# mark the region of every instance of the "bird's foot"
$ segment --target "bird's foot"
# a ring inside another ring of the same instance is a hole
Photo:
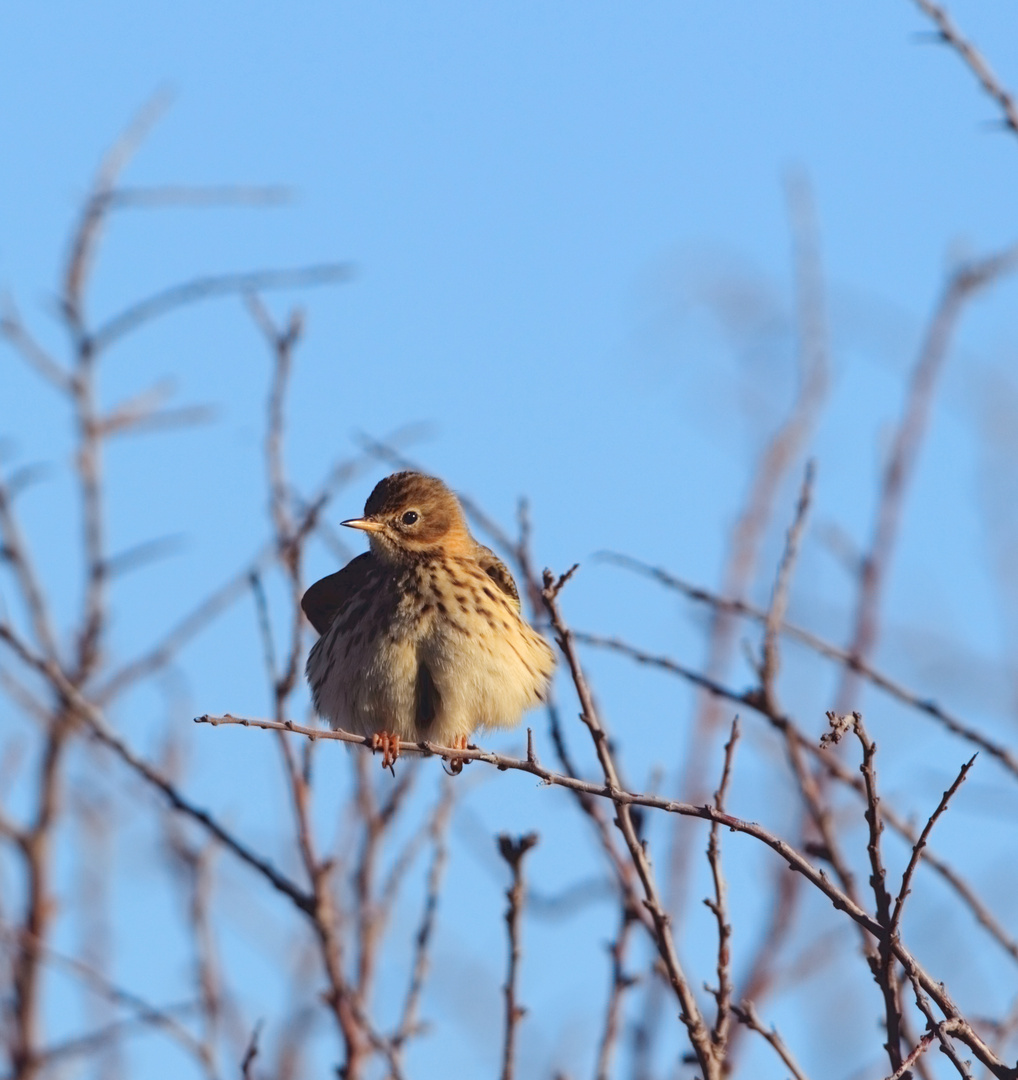
[[[442,758],[449,763],[449,773],[456,776],[461,772],[464,766],[468,761],[461,759]],[[452,741],[450,745],[451,749],[458,750],[464,750],[468,749],[468,737],[465,735],[458,735]]]
[[[394,764],[400,753],[400,741],[398,735],[382,731],[374,734],[372,741],[372,748],[376,751],[381,749],[383,753],[382,762],[382,769],[389,769],[394,776]]]

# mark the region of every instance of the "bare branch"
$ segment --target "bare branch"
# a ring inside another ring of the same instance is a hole
[[[108,704],[128,687],[157,672],[169,664],[180,649],[231,604],[249,589],[252,576],[272,559],[274,549],[272,545],[266,545],[256,558],[203,600],[182,619],[151,649],[113,672],[100,686],[94,696],[100,705]]]
[[[136,570],[153,562],[179,552],[184,544],[184,536],[179,535],[165,536],[142,542],[116,554],[109,556],[106,562],[106,575],[110,580]]]
[[[427,877],[424,908],[414,941],[414,953],[409,984],[399,1024],[393,1042],[399,1048],[411,1035],[417,1027],[420,1001],[428,968],[430,947],[448,852],[446,836],[453,809],[453,788],[447,785],[446,794],[436,812],[431,817],[429,828],[433,845],[433,854]]]
[[[573,789],[573,793],[578,805],[590,822],[600,846],[608,861],[622,895],[624,904],[640,922],[652,930],[650,915],[640,900],[633,865],[618,848],[611,819],[604,811],[600,801],[585,792]],[[547,707],[550,733],[557,757],[565,774],[575,776],[579,773],[566,744],[559,711],[550,689]],[[532,731],[528,728],[528,760],[533,756],[533,738]]]
[[[162,793],[172,807],[194,820],[220,841],[239,858],[263,876],[279,891],[290,898],[299,909],[308,913],[313,908],[313,901],[307,894],[233,836],[209,813],[191,803],[153,766],[130,749],[126,743],[109,728],[100,710],[85,698],[54,663],[32,654],[7,626],[0,625],[0,640],[8,644],[21,659],[47,677],[100,742],[114,752],[129,768]]]
[[[182,185],[164,184],[155,186],[120,186],[111,193],[109,204],[111,210],[140,208],[144,209],[170,207],[213,208],[240,206],[275,206],[293,201],[293,189],[282,185]]]
[[[631,908],[625,902],[622,907],[618,933],[609,948],[611,959],[611,983],[595,1070],[595,1080],[609,1080],[615,1050],[621,1031],[623,997],[626,991],[636,983],[636,979],[625,971],[626,954],[632,928],[638,920]]]
[[[188,1030],[176,1017],[176,1013],[194,1006],[156,1006],[139,995],[112,982],[102,973],[83,961],[56,950],[40,939],[34,939],[31,944],[38,957],[47,964],[70,972],[94,993],[109,1001],[130,1011],[137,1020],[165,1032],[198,1061],[205,1063],[203,1048]],[[50,1055],[62,1056],[66,1053],[87,1052],[88,1046],[77,1049],[51,1047],[50,1049],[37,1051],[34,1062],[36,1068]],[[0,928],[0,935],[11,945],[24,945],[26,932]]]
[[[42,377],[61,392],[66,393],[70,387],[70,376],[63,366],[53,359],[28,331],[22,322],[12,300],[8,297],[4,297],[2,314],[0,314],[0,333],[17,353]]]
[[[753,837],[767,846],[829,899],[833,905],[877,941],[884,935],[880,924],[795,848],[755,822],[744,821],[707,804],[701,806],[625,790],[608,781],[599,784],[548,770],[541,765],[535,753],[521,760],[477,748],[460,750],[426,741],[400,743],[400,752],[454,759],[486,762],[501,771],[514,770],[537,776],[547,785],[568,788],[612,801],[620,821],[631,806],[644,806],[670,813],[717,822],[723,827]],[[892,942],[893,955],[913,973],[917,983],[949,1018],[959,1022],[952,1030],[999,1080],[1016,1080],[1018,1073],[1005,1066],[971,1025],[966,1023],[948,993],[945,984],[934,979],[918,963],[899,938]],[[303,727],[293,723],[228,716],[197,716],[196,722],[216,725],[229,724],[289,732],[314,739],[332,740],[372,748],[372,738],[338,730],[322,730]],[[658,949],[667,953],[668,943],[675,951],[666,916],[661,912],[654,882],[650,876],[647,855],[633,833],[640,855],[630,852],[643,868],[640,877],[647,894],[646,904],[666,943]],[[581,702],[592,709],[589,693],[584,679]]]
[[[124,401],[96,422],[98,434],[103,438],[128,433],[148,433],[206,422],[216,414],[211,406],[187,406],[174,409],[161,409],[162,405],[171,397],[174,389],[171,381],[167,380],[157,384],[148,390]]]
[[[913,1049],[902,1061],[898,1067],[886,1080],[900,1080],[914,1066],[937,1037],[936,1031],[931,1031],[922,1037]]]
[[[865,794],[860,778],[852,776],[834,757],[824,757],[821,750],[794,728],[788,716],[773,708],[755,691],[735,691],[667,657],[644,652],[618,639],[610,639],[573,630],[574,638],[580,642],[617,651],[640,663],[660,668],[703,687],[712,693],[737,705],[745,706],[765,717],[779,732],[792,732],[800,748],[814,757],[828,773],[864,798]],[[1018,941],[1001,925],[962,877],[941,859],[927,850],[924,861],[938,872],[964,901],[978,921],[1013,958],[1018,962]],[[882,813],[888,824],[913,846],[918,835],[905,819],[885,804]],[[787,898],[781,902],[787,907]],[[571,774],[576,770],[566,769]]]
[[[199,277],[164,289],[130,306],[108,320],[93,333],[90,340],[93,352],[101,352],[124,336],[146,323],[180,308],[197,302],[229,295],[240,295],[277,289],[305,288],[342,283],[349,280],[353,273],[352,265],[344,263],[328,263],[289,270],[270,270]]]
[[[895,900],[893,913],[890,922],[890,930],[892,934],[898,932],[904,904],[911,890],[911,881],[928,842],[929,835],[941,815],[946,811],[949,802],[965,780],[976,759],[976,754],[962,766],[957,778],[944,793],[937,807],[931,815],[915,843],[908,863],[902,877],[902,882]]]
[[[766,619],[761,672],[761,687],[764,694],[773,695],[779,667],[779,658],[777,646],[778,635],[787,610],[791,580],[811,499],[815,468],[812,461],[807,464],[793,523],[789,530],[774,586],[771,605]]]
[[[507,892],[508,906],[505,918],[508,927],[509,949],[508,973],[504,989],[505,1001],[504,1039],[501,1080],[513,1080],[514,1068],[515,1037],[519,1020],[525,1015],[525,1009],[517,1003],[517,977],[520,960],[520,938],[519,923],[525,892],[523,868],[523,860],[527,852],[537,844],[539,838],[535,832],[514,839],[505,833],[498,837],[498,850],[509,866],[512,874],[512,883]]]
[[[936,24],[941,40],[955,51],[975,76],[983,89],[998,105],[1003,115],[1003,123],[1013,134],[1018,134],[1018,107],[1012,94],[1008,92],[1000,82],[988,63],[975,46],[964,37],[955,25],[946,8],[929,0],[914,0],[918,7]]]
[[[70,1059],[106,1051],[126,1035],[136,1032],[140,1029],[151,1028],[159,1029],[160,1025],[154,1024],[142,1017],[132,1017],[116,1021],[82,1035],[70,1038],[40,1050],[32,1064],[41,1071],[47,1071]],[[162,1011],[168,1016],[195,1011],[193,1004],[186,1003],[176,1006],[165,1007]],[[3,1080],[15,1080],[14,1076],[8,1075]]]
[[[958,1017],[950,1016],[946,1022],[938,1022],[929,1000],[924,992],[926,988],[912,957],[907,955],[900,958],[912,986],[917,1007],[927,1020],[927,1027],[939,1041],[941,1051],[951,1061],[959,1075],[966,1080],[973,1080],[972,1075],[967,1066],[959,1057],[948,1036],[954,1032],[962,1036],[971,1030],[965,1021]],[[995,1076],[1011,1079],[1018,1074],[1018,1070],[1002,1067],[1000,1070],[987,1066]]]
[[[80,222],[73,238],[64,277],[63,302],[66,316],[74,329],[80,334],[84,324],[83,295],[117,179],[153,127],[170,105],[170,95],[165,91],[159,91],[145,104],[105,156],[94,179],[90,196],[86,201]]]
[[[241,1062],[241,1070],[242,1080],[254,1080],[253,1065],[259,1051],[258,1045],[263,1023],[260,1019],[252,1030],[249,1042]]]
[[[31,561],[29,551],[14,512],[10,489],[0,480],[0,533],[3,543],[0,557],[12,567],[31,621],[36,641],[46,656],[55,661],[57,655],[57,643],[46,599],[37,573]]]
[[[876,919],[884,930],[875,954],[871,949],[868,956],[870,967],[884,1000],[887,1040],[885,1044],[892,1070],[899,1068],[902,1060],[901,1046],[902,1009],[898,994],[898,986],[892,966],[891,942],[893,937],[891,914],[891,899],[887,887],[880,843],[883,824],[877,787],[875,763],[876,746],[867,734],[861,715],[857,712],[852,715],[852,727],[862,747],[863,757],[861,768],[866,794],[865,818],[868,826],[868,841],[867,848],[871,869],[870,882],[875,898]]]
[[[795,1080],[807,1080],[806,1074],[802,1070],[779,1034],[776,1027],[766,1028],[758,1015],[752,1002],[747,1000],[740,1005],[733,1005],[733,1011],[737,1019],[743,1024],[763,1037],[773,1048],[784,1064],[790,1071]]]
[[[714,899],[704,901],[709,909],[714,913],[718,927],[717,973],[718,983],[715,995],[717,1006],[715,1021],[712,1031],[712,1038],[720,1056],[724,1060],[727,1045],[732,995],[731,960],[729,944],[732,928],[728,920],[727,887],[722,868],[718,822],[711,822],[707,852],[714,885]],[[733,720],[730,737],[725,746],[724,759],[721,780],[715,793],[714,804],[718,812],[723,812],[725,800],[731,778],[735,749],[741,733],[737,715]]]
[[[615,804],[616,822],[625,840],[644,892],[644,903],[653,921],[655,941],[670,982],[681,1006],[680,1018],[686,1027],[694,1052],[707,1080],[720,1078],[719,1066],[709,1034],[691,988],[679,962],[669,919],[660,898],[646,849],[636,831],[628,805],[614,796],[621,786],[608,743],[607,734],[599,718],[577,656],[572,633],[563,620],[558,605],[558,594],[576,569],[575,565],[556,580],[550,570],[545,570],[543,598],[560,648],[567,662],[581,706],[580,718],[589,730],[604,775],[607,792]]]

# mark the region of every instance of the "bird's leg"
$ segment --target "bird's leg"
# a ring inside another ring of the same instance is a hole
[[[388,768],[394,776],[394,762],[399,757],[400,749],[400,741],[398,735],[382,731],[375,733],[372,740],[373,751],[381,749],[383,753],[382,764],[383,769]]]

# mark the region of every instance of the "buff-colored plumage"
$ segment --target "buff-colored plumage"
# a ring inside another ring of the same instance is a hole
[[[368,498],[363,518],[343,523],[368,532],[371,550],[351,561],[344,569],[316,583],[304,595],[301,606],[321,636],[310,652],[306,670],[317,712],[334,726],[366,735],[395,736],[410,741],[425,739],[447,746],[464,746],[475,729],[515,726],[524,712],[542,700],[555,664],[549,644],[522,618],[517,590],[509,571],[489,549],[473,540],[456,496],[439,480],[414,472],[399,472],[381,481]]]

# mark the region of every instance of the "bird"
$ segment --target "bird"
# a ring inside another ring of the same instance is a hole
[[[392,771],[401,741],[427,741],[462,750],[475,730],[516,727],[525,711],[545,700],[556,658],[547,641],[523,617],[516,583],[503,561],[471,535],[459,499],[440,479],[409,469],[382,478],[368,497],[362,517],[341,522],[344,526],[366,532],[370,550],[311,586],[301,599],[302,609],[319,635],[307,659],[306,673],[316,713],[336,728],[372,737],[372,746],[383,751],[382,766]],[[452,761],[452,770],[458,772],[463,762]]]

